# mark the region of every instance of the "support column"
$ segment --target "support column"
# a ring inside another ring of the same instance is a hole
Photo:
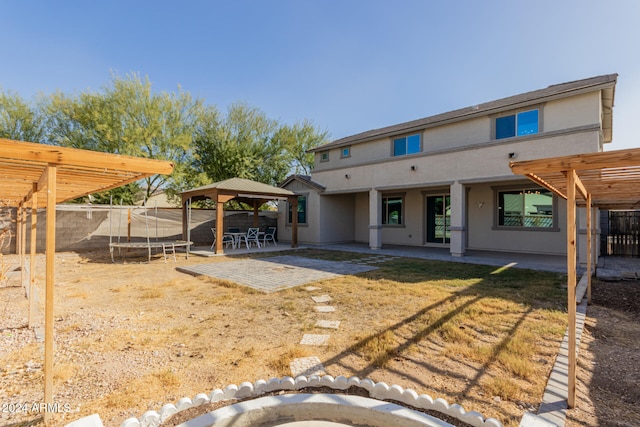
[[[222,199],[220,194],[216,194],[214,199],[216,203],[216,235],[215,254],[224,254],[223,246],[224,226],[224,199]]]
[[[291,206],[292,217],[291,220],[292,229],[291,248],[298,248],[298,197],[297,195],[288,199]]]
[[[594,220],[593,222],[592,208],[591,204],[592,202],[591,195],[590,192],[587,196],[586,207],[587,219],[586,217],[587,240],[587,284],[587,294],[588,304],[591,304],[591,280],[593,268],[593,260],[594,262],[593,253],[593,229],[592,231]]]
[[[567,403],[569,408],[575,408],[576,386],[576,367],[577,363],[576,344],[576,296],[577,274],[576,268],[577,264],[577,253],[576,242],[577,238],[576,227],[576,173],[574,169],[567,172],[567,261],[568,313],[568,395]]]
[[[381,249],[382,245],[382,197],[381,192],[375,189],[371,189],[369,193],[369,247],[372,249]]]
[[[467,243],[467,191],[465,186],[455,181],[450,187],[450,201],[451,205],[450,228],[450,252],[452,256],[461,257],[465,254]]]
[[[46,170],[46,186],[47,190],[46,215],[46,268],[45,301],[45,335],[44,358],[44,403],[50,406],[53,402],[53,371],[54,349],[54,295],[55,273],[55,252],[56,238],[55,240],[56,217],[57,169],[56,165],[49,165]],[[53,413],[47,411],[44,415],[44,420],[46,424]]]
[[[31,220],[30,249],[30,262],[29,297],[29,309],[28,326],[31,330],[35,328],[34,320],[35,310],[35,294],[36,290],[35,283],[36,252],[37,240],[37,217],[38,195],[38,183],[33,183],[32,197]]]

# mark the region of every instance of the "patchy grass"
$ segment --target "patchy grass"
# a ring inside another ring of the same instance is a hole
[[[82,375],[99,375],[109,393],[82,404],[82,411],[94,411],[115,422],[178,399],[231,384],[290,375],[290,362],[297,357],[318,356],[329,375],[357,376],[409,388],[438,397],[514,425],[522,414],[522,401],[537,406],[566,327],[566,280],[563,275],[516,269],[401,258],[376,264],[377,270],[313,283],[322,289],[313,293],[298,287],[267,294],[228,281],[194,277],[177,272],[174,265],[160,261],[145,264],[77,263],[72,271],[58,269],[67,297],[56,300],[56,315],[65,319],[56,324],[57,339],[69,349],[87,356],[87,362],[82,367]],[[116,352],[150,360],[139,365],[131,364],[117,383],[92,363],[89,355]],[[291,252],[297,256],[337,261],[358,260],[369,255],[308,249]],[[304,332],[331,334],[329,346],[314,347],[298,345]],[[330,294],[336,313],[315,313],[311,296]],[[36,345],[27,354],[1,356],[0,366],[17,365],[38,357]],[[342,321],[338,330],[318,330],[314,324],[321,319]],[[212,259],[177,260],[182,265],[210,262],[233,262],[226,257]],[[41,388],[41,383],[24,384],[11,389]],[[71,360],[60,357],[55,363],[72,364]],[[71,373],[60,373],[60,382]],[[74,377],[71,386],[83,380]],[[73,280],[80,277],[92,280]]]

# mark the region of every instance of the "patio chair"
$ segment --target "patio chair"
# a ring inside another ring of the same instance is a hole
[[[228,248],[228,245],[231,244],[233,249],[235,249],[236,245],[234,240],[232,236],[227,235],[223,235],[223,245]],[[215,246],[217,238],[216,230],[215,228],[211,228],[211,230],[213,234],[213,242],[210,249],[213,250],[215,249]]]
[[[277,242],[275,240],[276,227],[268,227],[263,235],[263,245],[266,246],[267,242],[270,240],[275,245],[277,245]]]
[[[249,228],[246,234],[247,235],[240,235],[238,241],[238,245],[243,241],[245,242],[247,249],[250,249],[251,243],[255,242],[257,247],[260,248],[260,242],[258,237],[259,233],[259,228]]]

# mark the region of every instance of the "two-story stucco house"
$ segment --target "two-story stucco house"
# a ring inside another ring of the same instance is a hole
[[[611,74],[561,84],[429,117],[348,136],[314,149],[315,161],[311,176],[291,176],[281,185],[299,195],[298,218],[300,243],[322,244],[344,242],[366,242],[373,249],[385,244],[448,247],[453,256],[462,256],[468,250],[513,251],[561,255],[566,253],[566,208],[562,199],[511,172],[509,161],[604,151],[603,144],[612,141],[612,111],[617,74]],[[291,238],[291,209],[284,203],[280,206],[279,237],[285,241]]]

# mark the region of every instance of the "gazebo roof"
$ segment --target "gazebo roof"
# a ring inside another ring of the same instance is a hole
[[[211,198],[216,193],[232,195],[240,199],[285,199],[295,194],[291,191],[259,182],[242,178],[232,178],[204,186],[188,190],[181,193],[184,201],[189,198],[199,200],[206,198]]]

